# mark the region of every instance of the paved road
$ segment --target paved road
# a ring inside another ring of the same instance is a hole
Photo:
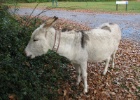
[[[94,28],[98,26],[103,23],[108,22],[120,24],[118,25],[121,27],[122,31],[122,36],[123,38],[127,38],[138,41],[139,43],[140,41],[140,14],[136,14],[130,15],[131,14],[126,15],[120,14],[106,14],[102,13],[104,14],[91,13],[75,12],[66,11],[52,10],[47,10],[47,11],[41,14],[41,16],[49,16],[47,17],[58,16],[60,18],[64,18],[70,20],[72,20],[79,23],[88,25],[89,27]],[[22,8],[15,12],[18,14],[21,15],[30,15],[33,10],[34,9],[26,8]],[[40,13],[43,10],[37,9],[33,12],[33,14],[34,16]]]

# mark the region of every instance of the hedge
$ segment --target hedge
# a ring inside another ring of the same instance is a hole
[[[1,93],[0,100],[8,100],[8,98],[12,95],[19,99],[20,100],[56,100],[58,96],[57,89],[62,87],[60,82],[57,81],[64,81],[62,82],[68,81],[69,77],[70,79],[69,72],[67,65],[69,64],[69,61],[65,58],[61,56],[50,50],[49,51],[46,55],[41,56],[31,60],[31,59],[27,58],[24,53],[24,50],[29,40],[30,36],[33,31],[41,22],[42,21],[36,18],[29,19],[27,16],[16,18],[16,16],[9,14],[7,10],[3,9],[8,7],[1,7],[0,5],[0,91]],[[27,24],[23,22],[31,22]]]

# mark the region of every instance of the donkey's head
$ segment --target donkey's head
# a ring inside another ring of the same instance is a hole
[[[43,54],[47,53],[48,50],[51,49],[50,44],[49,46],[49,41],[50,39],[48,37],[49,34],[55,33],[55,32],[54,28],[51,27],[58,18],[54,16],[53,18],[49,18],[44,24],[40,25],[40,27],[39,27],[33,32],[29,42],[26,48],[25,49],[26,56],[33,58],[37,56],[39,56]]]

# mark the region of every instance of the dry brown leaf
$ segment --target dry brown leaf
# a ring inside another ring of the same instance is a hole
[[[67,92],[67,90],[62,91],[64,92],[63,95],[66,96]]]

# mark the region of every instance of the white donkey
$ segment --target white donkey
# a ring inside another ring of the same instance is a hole
[[[77,71],[78,75],[77,82],[77,86],[81,81],[81,73],[82,75],[82,76],[84,84],[84,93],[88,92],[87,77],[87,61],[92,62],[99,62],[105,60],[106,60],[106,64],[105,69],[103,73],[105,75],[108,69],[109,62],[112,56],[112,67],[114,67],[114,62],[115,54],[118,48],[118,46],[120,42],[121,36],[121,32],[119,26],[115,24],[111,23],[106,23],[95,29],[94,29],[87,31],[78,31],[63,29],[60,31],[57,30],[52,27],[53,23],[58,19],[57,17],[53,17],[53,18],[48,19],[45,23],[41,25],[33,32],[30,40],[25,50],[26,55],[29,57],[33,58],[37,56],[41,56],[42,54],[46,54],[49,49],[53,50],[60,54],[60,55],[64,56],[70,60],[74,65]]]

